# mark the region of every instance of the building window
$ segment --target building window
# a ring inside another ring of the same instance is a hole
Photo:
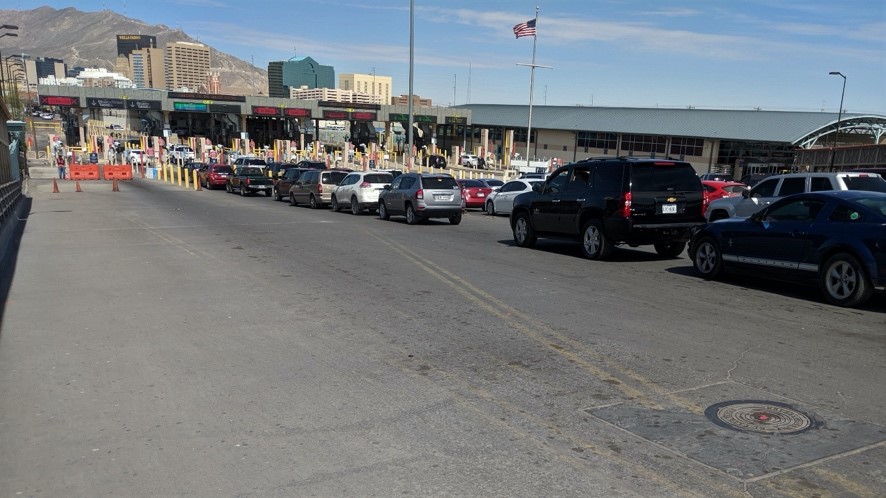
[[[704,140],[699,138],[679,137],[673,137],[671,142],[670,155],[679,157],[690,156],[694,156],[698,157],[703,156]]]
[[[665,153],[666,145],[666,138],[663,136],[647,135],[623,135],[621,150],[632,152],[661,153]]]
[[[589,148],[606,149],[615,148],[617,139],[617,134],[596,132],[578,132],[577,139],[577,147],[583,147],[587,153]]]
[[[514,131],[514,142],[519,142],[526,143],[527,137],[527,128],[516,128]],[[535,143],[537,139],[537,130],[533,130],[532,137],[532,143]]]

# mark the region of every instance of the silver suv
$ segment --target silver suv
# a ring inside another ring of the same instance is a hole
[[[751,190],[743,192],[741,196],[719,198],[710,203],[706,212],[707,221],[712,221],[734,217],[747,217],[783,197],[794,194],[819,191],[846,190],[857,190],[886,192],[886,181],[879,174],[856,172],[823,172],[821,173],[796,173],[770,176],[756,184]]]
[[[351,171],[347,169],[329,169],[327,170],[308,170],[301,174],[296,181],[290,188],[289,193],[289,200],[291,205],[296,205],[299,203],[307,203],[313,209],[331,204],[333,188],[344,179]]]
[[[337,185],[333,188],[331,202],[332,209],[337,212],[345,207],[349,207],[352,214],[357,215],[367,208],[373,214],[377,208],[379,195],[385,186],[393,183],[393,175],[385,172],[355,172],[349,174]]]
[[[380,219],[388,220],[391,215],[404,215],[408,224],[412,225],[430,218],[448,218],[451,224],[456,225],[461,222],[464,204],[460,187],[453,177],[447,174],[426,174],[408,173],[396,177],[391,185],[385,186],[379,197],[378,206]]]

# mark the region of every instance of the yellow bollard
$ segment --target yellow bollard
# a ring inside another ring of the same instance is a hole
[[[202,191],[202,186],[199,181],[198,172],[194,169],[193,174],[194,187],[196,191]]]
[[[182,171],[184,178],[184,185],[186,189],[190,189],[190,176],[188,173],[187,169],[183,168],[182,167]]]
[[[178,186],[182,186],[182,168],[178,166],[175,168],[176,172],[177,182]]]

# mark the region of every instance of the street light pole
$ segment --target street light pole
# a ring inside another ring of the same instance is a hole
[[[843,105],[843,101],[845,94],[845,89],[847,77],[838,71],[831,71],[828,75],[837,75],[843,78],[843,83],[841,95],[840,104],[838,111],[838,117],[834,134],[833,144],[830,165],[830,170],[833,171],[835,162],[835,158],[837,141],[837,136],[839,132],[842,114]]]
[[[0,53],[0,96],[4,96],[4,81],[2,63],[2,53]],[[0,26],[0,30],[17,30],[19,26],[4,24]],[[0,38],[7,36],[15,37],[19,36],[15,33],[10,33],[8,32],[0,34]]]

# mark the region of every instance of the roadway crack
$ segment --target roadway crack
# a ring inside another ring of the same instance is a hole
[[[731,368],[727,370],[726,375],[726,381],[733,381],[732,377],[732,373],[736,370],[739,364],[747,353],[754,349],[758,349],[762,346],[758,345],[748,348],[741,352],[739,356],[735,359]]]

